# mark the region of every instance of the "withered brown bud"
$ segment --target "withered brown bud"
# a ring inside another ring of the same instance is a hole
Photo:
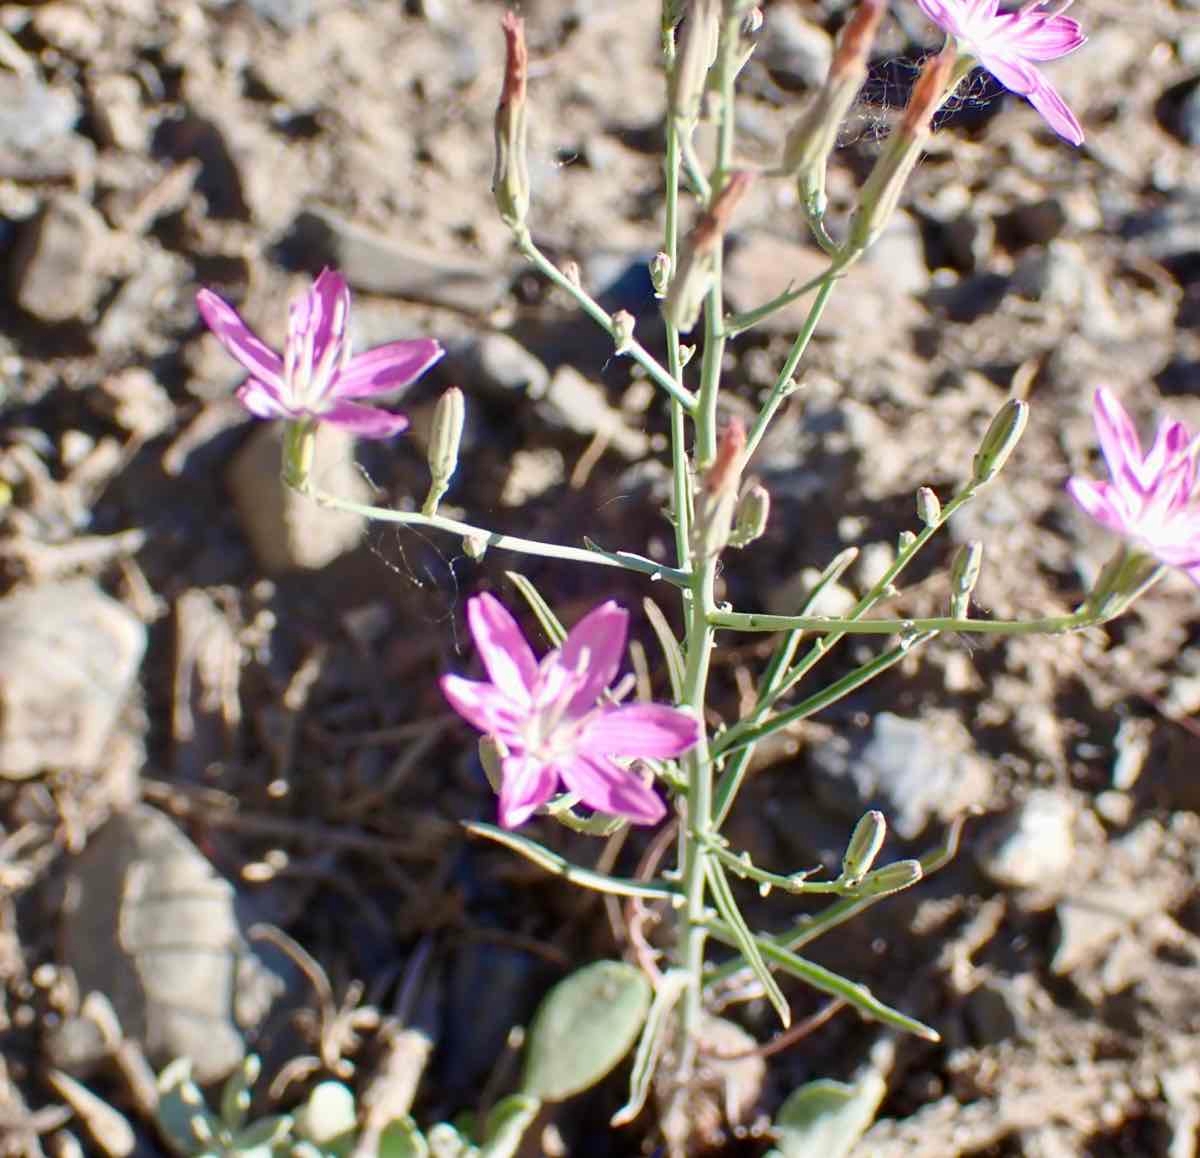
[[[899,123],[867,179],[851,222],[848,248],[858,251],[867,248],[881,233],[893,215],[904,186],[923,149],[931,130],[932,120],[944,97],[957,59],[957,50],[949,44],[943,51],[926,62]]]
[[[506,60],[503,86],[495,117],[495,160],[492,188],[497,205],[505,222],[514,227],[523,225],[529,208],[530,192],[527,155],[526,100],[528,59],[523,20],[510,10],[500,20],[506,41]]]
[[[732,173],[708,209],[698,218],[681,247],[679,264],[665,296],[662,309],[665,319],[683,333],[690,331],[697,321],[714,272],[714,258],[735,211],[754,180],[753,172],[739,170]]]

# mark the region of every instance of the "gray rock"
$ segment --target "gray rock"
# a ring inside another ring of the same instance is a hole
[[[630,426],[622,412],[610,405],[602,387],[590,381],[571,366],[565,364],[556,370],[544,397],[537,403],[537,414],[549,425],[587,436],[603,436],[618,453],[630,460],[642,459],[649,447],[649,437],[644,431]]]
[[[280,481],[283,423],[261,423],[234,457],[227,472],[227,482],[244,531],[259,564],[267,574],[320,569],[359,544],[365,523],[360,516],[322,507],[289,489]],[[370,502],[371,490],[354,464],[354,436],[326,424],[317,428],[315,474],[324,490],[355,502]]]
[[[989,878],[1001,885],[1021,888],[1054,889],[1070,866],[1075,853],[1074,828],[1075,810],[1069,798],[1055,790],[1036,790],[1029,795],[1011,817],[1007,818],[988,850],[981,856],[981,867]]]
[[[932,819],[947,819],[986,802],[992,788],[988,768],[970,752],[970,738],[949,716],[930,721],[904,718],[885,712],[877,714],[868,733],[853,737],[837,736],[812,749],[810,762],[817,773],[815,786],[818,797],[829,807],[848,817],[858,817],[866,808],[880,808],[898,836],[910,841],[920,835]]]
[[[0,778],[24,778],[49,770],[89,771],[99,766],[120,711],[133,687],[146,645],[146,628],[131,612],[84,579],[20,590],[0,600]]]
[[[274,24],[283,31],[288,32],[296,31],[311,21],[314,13],[314,0],[248,0],[249,7],[260,17]]]
[[[73,194],[62,194],[49,200],[39,213],[23,227],[15,245],[10,270],[10,280],[13,296],[20,307],[42,322],[55,323],[88,319],[107,285],[104,269],[107,258],[107,228],[99,213],[87,202]]]
[[[448,343],[444,366],[447,377],[474,392],[512,400],[525,396],[536,399],[545,395],[550,383],[550,374],[546,367],[517,341],[503,333],[487,333]]]
[[[1196,82],[1182,98],[1175,115],[1175,125],[1177,134],[1187,145],[1200,146],[1200,82]]]
[[[814,89],[824,82],[832,59],[833,39],[823,28],[804,19],[791,6],[776,4],[771,7],[764,22],[756,56],[784,87]]]
[[[339,269],[353,289],[396,296],[477,314],[488,313],[499,304],[507,292],[507,279],[490,266],[455,258],[435,250],[398,241],[389,236],[354,223],[331,211],[322,209],[303,212],[293,225],[293,239],[309,261],[324,262]]]
[[[244,1056],[244,1036],[258,1028],[284,984],[247,945],[236,915],[234,890],[169,819],[148,806],[136,806],[129,812],[115,815],[96,833],[72,865],[68,906],[63,910],[61,930],[62,961],[73,970],[81,993],[97,991],[108,997],[126,1034],[139,1041],[157,1067],[179,1057],[191,1057],[197,1081],[204,1083],[223,1079]],[[89,1058],[78,1054],[81,1038],[67,1030],[58,1044],[58,1062],[77,1070],[86,1068]]]
[[[929,288],[932,279],[925,258],[924,245],[919,225],[910,214],[900,211],[895,214],[881,235],[868,251],[866,260],[894,292],[919,295]]]
[[[0,72],[0,150],[30,151],[69,135],[80,115],[79,101],[69,89],[48,87],[34,76],[19,76],[9,72]]]
[[[859,262],[845,272],[822,317],[819,333],[835,337],[852,334],[864,357],[894,348],[898,338],[914,321],[920,310],[912,300],[896,294],[887,269],[873,263]],[[726,303],[733,312],[745,312],[761,306],[787,290],[794,289],[826,271],[830,259],[820,251],[761,231],[737,235],[725,262]],[[811,293],[769,316],[755,328],[772,335],[795,336],[805,321],[812,299]],[[874,319],[871,327],[863,327],[863,317]]]

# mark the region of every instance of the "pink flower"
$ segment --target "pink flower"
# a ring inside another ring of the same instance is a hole
[[[1088,515],[1166,564],[1181,568],[1200,585],[1200,490],[1197,461],[1200,456],[1200,436],[1192,437],[1181,422],[1162,420],[1150,451],[1144,455],[1133,421],[1110,391],[1101,387],[1094,395],[1094,418],[1100,443],[1112,480],[1105,483],[1074,477],[1067,483],[1070,494]]]
[[[992,74],[1006,88],[1028,99],[1055,132],[1075,146],[1083,142],[1083,131],[1074,115],[1034,63],[1057,59],[1079,48],[1086,40],[1077,21],[1062,14],[1071,1],[1056,4],[1057,11],[1047,12],[1048,0],[1027,2],[1015,11],[1001,13],[999,0],[915,0],[922,11]]]
[[[342,275],[326,269],[317,277],[310,289],[290,305],[288,335],[282,359],[255,335],[232,306],[208,289],[199,290],[196,300],[202,318],[228,352],[251,374],[237,391],[238,399],[255,417],[322,420],[367,438],[385,438],[405,430],[409,421],[403,416],[351,402],[406,387],[442,356],[443,348],[433,338],[392,342],[352,357],[346,332],[351,294]]]
[[[666,810],[663,801],[639,776],[614,761],[614,757],[670,758],[681,754],[699,742],[700,723],[684,710],[657,704],[618,705],[606,692],[617,673],[625,647],[629,614],[612,600],[599,605],[573,627],[560,649],[551,651],[538,663],[515,620],[497,599],[485,593],[467,601],[469,628],[491,682],[468,680],[451,674],[441,679],[442,690],[456,711],[503,747],[499,816],[503,826],[514,829],[554,795],[560,781],[587,806],[643,824],[659,822]]]

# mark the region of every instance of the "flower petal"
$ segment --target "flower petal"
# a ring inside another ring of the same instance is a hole
[[[652,758],[671,758],[686,752],[700,740],[700,722],[689,712],[669,706],[656,704],[631,704],[599,711],[587,721],[577,741],[576,750],[594,756],[622,756]]]
[[[1067,490],[1078,505],[1092,518],[1107,528],[1119,534],[1127,534],[1130,530],[1129,524],[1120,509],[1112,502],[1111,487],[1107,484],[1074,476],[1067,483]]]
[[[558,770],[554,766],[527,756],[510,756],[503,759],[501,766],[502,782],[499,803],[499,818],[502,826],[510,829],[517,827],[553,796],[559,780]]]
[[[380,439],[391,437],[405,430],[410,425],[406,416],[350,402],[335,402],[322,407],[316,415],[319,420],[333,424],[361,437]]]
[[[207,289],[201,289],[196,296],[197,309],[205,323],[228,352],[261,383],[269,393],[273,391],[278,399],[283,390],[282,374],[283,362],[280,356],[263,343],[245,323],[235,309],[215,293]]]
[[[443,356],[444,350],[438,342],[432,339],[391,342],[354,356],[337,376],[331,392],[334,397],[344,399],[364,398],[401,388],[411,383]]]
[[[583,803],[594,809],[614,815],[624,817],[637,824],[656,824],[666,815],[666,806],[658,794],[635,774],[619,767],[603,757],[578,756],[559,769],[566,787],[578,795]]]
[[[963,24],[952,0],[915,0],[916,4],[930,20],[952,36],[958,36],[962,35]]]
[[[1078,120],[1054,87],[1041,73],[1035,70],[1037,81],[1034,87],[1026,94],[1029,101],[1055,133],[1072,145],[1079,146],[1084,142],[1084,133]]]
[[[569,714],[577,715],[595,706],[604,690],[612,684],[621,665],[628,631],[629,612],[610,599],[596,607],[575,624],[565,639],[557,661],[571,672],[582,672],[584,677],[569,702]]]
[[[345,279],[335,271],[323,269],[309,289],[292,303],[289,310],[289,346],[295,345],[297,350],[306,349],[305,356],[310,366],[318,364],[329,347],[344,340],[350,302],[349,290]]]
[[[537,662],[518,624],[499,600],[487,592],[468,599],[467,614],[470,630],[481,659],[493,683],[515,704],[525,706],[530,704],[530,692],[537,675]]]
[[[1102,452],[1113,480],[1118,484],[1135,473],[1129,470],[1129,463],[1140,465],[1143,459],[1139,437],[1131,419],[1114,394],[1104,386],[1095,391],[1093,402],[1093,416]]]
[[[281,403],[275,391],[268,385],[255,378],[249,378],[235,391],[235,395],[240,403],[255,417],[262,419],[296,418],[297,416]]]
[[[1076,20],[1061,14],[1047,19],[1022,20],[1017,12],[999,20],[1007,26],[996,30],[995,36],[1005,39],[1009,46],[1029,61],[1048,61],[1060,58],[1076,50],[1086,42],[1087,38]]]
[[[445,675],[439,682],[443,694],[455,710],[477,729],[502,740],[510,750],[520,743],[519,732],[525,720],[521,705],[515,704],[506,694],[491,683],[466,679],[455,675]]]

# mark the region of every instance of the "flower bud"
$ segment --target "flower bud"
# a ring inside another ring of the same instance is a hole
[[[680,260],[663,302],[662,311],[666,321],[681,332],[688,332],[694,327],[712,282],[717,254],[735,210],[753,182],[753,174],[743,169],[732,173],[706,212],[701,215],[693,226],[683,245]]]
[[[1003,467],[1023,434],[1028,419],[1029,407],[1027,402],[1017,399],[1011,399],[997,412],[988,429],[973,460],[973,478],[976,485],[981,485],[991,480]]]
[[[856,897],[880,897],[889,895],[907,888],[921,880],[924,874],[920,861],[913,859],[895,862],[870,872],[864,877],[856,890]]]
[[[825,177],[828,158],[836,145],[839,129],[848,114],[867,75],[867,61],[878,26],[887,7],[887,0],[862,0],[840,34],[826,81],[810,102],[798,124],[789,133],[785,143],[781,170],[797,178],[802,199],[810,212],[821,215],[825,207]]]
[[[668,91],[671,111],[675,117],[691,122],[698,117],[707,81],[707,75],[717,55],[722,7],[721,0],[691,0],[679,29],[674,63],[668,79]]]
[[[915,533],[909,530],[903,530],[898,534],[897,546],[898,554],[903,554],[909,550],[916,541],[917,537]]]
[[[530,202],[530,189],[527,154],[526,93],[528,62],[523,20],[510,10],[501,19],[506,41],[506,62],[503,86],[494,121],[495,155],[492,189],[502,219],[513,228],[524,225]]]
[[[843,858],[841,878],[843,883],[853,886],[858,885],[869,871],[884,843],[887,829],[886,820],[881,812],[873,810],[866,813],[856,825]]]
[[[1159,576],[1163,569],[1159,561],[1143,551],[1123,544],[1102,570],[1086,600],[1087,610],[1097,619],[1105,621],[1123,613]]]
[[[905,184],[922,151],[931,131],[932,118],[944,98],[956,60],[956,49],[948,45],[941,53],[927,61],[913,89],[909,103],[897,127],[874,166],[861,192],[859,204],[851,220],[847,248],[852,252],[862,252],[877,238],[891,219]]]
[[[736,506],[733,529],[728,544],[735,548],[742,548],[759,539],[765,531],[769,519],[770,507],[770,494],[762,484],[755,484],[743,493]]]
[[[747,437],[744,423],[736,417],[729,420],[721,432],[715,460],[705,473],[700,493],[697,498],[694,522],[695,548],[701,558],[710,558],[720,553],[729,542],[744,462]]]
[[[488,539],[483,535],[466,535],[462,541],[462,549],[469,558],[475,561],[482,560],[488,548]]]
[[[627,352],[632,345],[635,322],[634,316],[629,311],[621,310],[614,313],[611,318],[612,334],[615,346],[615,354],[620,355]]]
[[[969,612],[970,599],[980,577],[983,549],[982,542],[972,540],[960,546],[953,559],[950,571],[951,592],[950,601],[950,613],[953,618],[966,618]]]
[[[666,252],[658,252],[649,264],[649,273],[655,296],[661,299],[664,295],[670,281],[671,271],[671,260]]]
[[[507,754],[502,744],[490,735],[482,735],[478,742],[478,753],[481,765],[487,780],[493,791],[499,794],[503,785],[502,764],[503,758]]]
[[[458,387],[451,387],[441,397],[436,405],[433,417],[427,459],[431,476],[430,492],[422,509],[424,514],[431,515],[436,511],[437,505],[445,493],[456,470],[465,421],[465,409],[463,392]]]
[[[916,502],[918,516],[923,524],[928,527],[936,525],[941,517],[941,505],[934,491],[928,487],[922,487],[917,491]]]

